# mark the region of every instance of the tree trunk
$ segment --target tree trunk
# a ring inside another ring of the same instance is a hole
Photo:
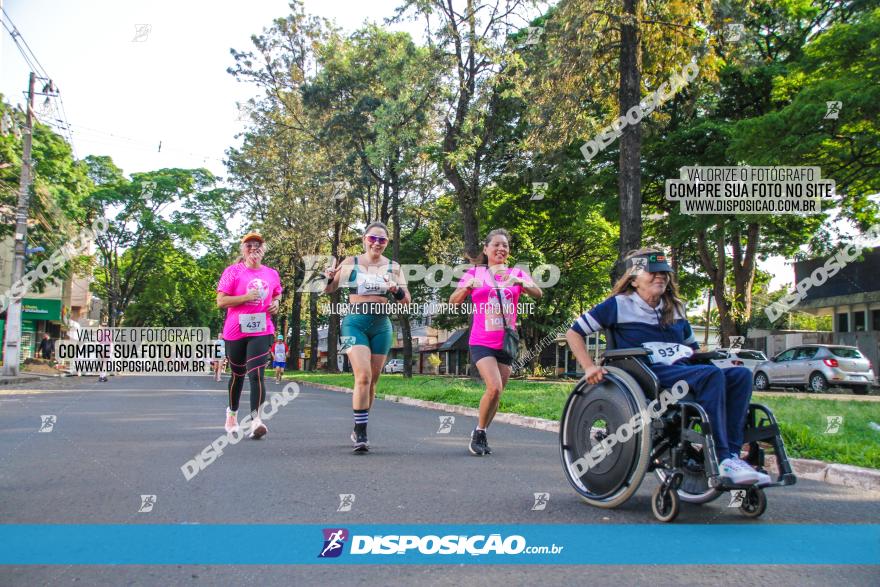
[[[340,325],[338,315],[331,311],[329,315],[327,346],[327,372],[332,373],[338,373],[338,346],[337,342],[338,338]],[[343,230],[342,223],[337,219],[334,223],[334,232],[332,250],[333,257],[339,260],[340,256],[341,231]],[[330,295],[331,307],[335,308],[341,298],[341,291],[338,289]],[[337,200],[335,204],[336,210],[336,217],[339,218],[339,203]]]
[[[738,224],[732,227],[731,246],[733,254],[734,289],[732,299],[726,297],[726,271],[727,263],[725,226],[722,222],[717,228],[713,253],[709,251],[706,230],[698,231],[697,237],[700,258],[704,269],[712,282],[712,289],[719,315],[721,343],[723,347],[729,346],[730,337],[746,334],[747,325],[751,315],[752,289],[756,267],[755,259],[760,237],[760,226],[756,223],[747,224],[745,249],[743,249],[741,229]]]
[[[294,260],[294,281],[295,287],[289,323],[293,332],[289,345],[288,370],[299,371],[301,332],[302,298],[301,283],[304,278],[304,270],[301,259]]]
[[[311,350],[309,360],[309,371],[316,371],[318,363],[318,343],[319,339],[318,334],[317,305],[318,307],[318,293],[314,292],[309,292],[310,333],[310,344]]]
[[[760,225],[756,223],[751,223],[747,226],[745,251],[742,247],[740,227],[734,232],[732,244],[734,277],[734,304],[737,311],[734,314],[734,335],[745,335],[747,326],[751,316],[752,296],[752,289],[755,273],[755,258],[760,237]]]
[[[735,333],[735,327],[730,314],[731,307],[725,293],[725,281],[727,260],[725,248],[726,243],[724,223],[716,227],[714,250],[710,252],[706,230],[700,230],[697,234],[699,256],[704,269],[712,282],[712,294],[715,299],[719,317],[721,347],[729,347],[729,337]]]
[[[612,283],[624,274],[623,256],[630,250],[639,248],[642,235],[641,205],[642,201],[640,185],[641,123],[625,127],[620,140],[619,175],[620,221],[619,257],[612,278]],[[618,97],[620,116],[624,117],[630,108],[639,104],[641,97],[640,79],[641,57],[638,24],[640,16],[640,0],[623,0],[624,14],[621,20],[620,82]]]
[[[479,189],[478,186],[472,186],[472,189],[465,193],[459,200],[461,210],[463,227],[463,238],[467,257],[472,260],[477,258],[481,254],[482,249],[479,232],[479,224],[477,216],[477,211],[479,199],[478,193]]]
[[[400,215],[399,211],[400,189],[397,172],[392,165],[389,170],[389,174],[391,189],[391,212],[393,223],[393,260],[400,264]],[[403,376],[406,378],[412,378],[412,364],[413,350],[411,328],[409,315],[402,312],[399,316],[399,321],[404,354],[404,369]],[[395,158],[399,159],[399,149],[395,154]]]
[[[390,213],[389,212],[389,205],[391,189],[388,181],[382,181],[382,198],[380,208],[380,221],[387,225],[389,222]]]

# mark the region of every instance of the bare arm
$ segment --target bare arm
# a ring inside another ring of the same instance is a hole
[[[333,263],[325,272],[324,274],[328,281],[324,289],[324,293],[332,293],[338,289],[340,280],[345,266],[353,264],[353,257],[346,257],[338,267],[336,265],[335,258]]]
[[[254,290],[249,293],[237,296],[233,296],[222,292],[217,292],[217,297],[216,299],[218,308],[227,308],[240,305],[250,301],[260,301],[260,295],[258,291]]]
[[[399,300],[399,303],[408,304],[411,302],[411,297],[406,281],[399,264],[395,263],[393,272],[394,280],[393,285],[388,289],[393,293],[401,289],[404,293],[404,297]]]
[[[523,294],[524,293],[535,299],[540,299],[543,294],[542,290],[527,276],[520,277],[511,277],[511,283],[521,285]]]
[[[480,284],[479,279],[474,279],[464,287],[457,288],[452,294],[449,299],[449,304],[457,305],[464,302],[470,294],[474,287]]]
[[[596,365],[593,361],[586,346],[585,339],[577,332],[570,328],[566,333],[566,339],[572,352],[580,365],[584,370],[587,381],[592,384],[597,383],[602,380],[604,375],[607,371],[603,368]]]

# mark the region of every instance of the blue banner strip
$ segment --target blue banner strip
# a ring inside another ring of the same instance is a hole
[[[732,525],[346,525],[173,525],[159,524],[121,525],[0,525],[0,565],[142,565],[203,564],[217,565],[364,564],[458,564],[751,565],[880,565],[880,524],[816,525],[747,523]]]

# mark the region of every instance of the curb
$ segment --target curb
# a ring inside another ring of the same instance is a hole
[[[797,476],[802,478],[871,491],[880,491],[880,471],[871,469],[842,464],[828,463],[822,461],[806,459],[790,459],[791,464]],[[775,459],[774,455],[768,455],[765,462],[770,466],[775,466]]]
[[[26,376],[0,377],[0,385],[10,385],[38,380],[40,377],[33,375]]]
[[[45,378],[61,378],[71,376],[71,374],[67,373],[50,374],[34,373],[29,373],[26,375],[30,377]]]
[[[798,477],[847,487],[880,492],[880,470],[866,468],[807,459],[791,458],[790,463]],[[411,406],[443,411],[478,418],[478,409],[401,396],[384,395],[380,399]],[[559,432],[559,422],[551,420],[500,412],[495,415],[494,421],[517,426],[557,433]],[[353,389],[294,379],[297,384],[338,392],[351,394]],[[767,454],[766,461],[767,466],[775,466],[775,457]]]
[[[880,396],[876,395],[835,394],[830,393],[814,394],[799,392],[794,393],[790,392],[754,391],[752,397],[758,399],[763,397],[780,398],[788,398],[806,400],[816,400],[868,402],[880,402]]]

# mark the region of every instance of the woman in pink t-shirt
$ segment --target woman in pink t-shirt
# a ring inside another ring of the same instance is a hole
[[[474,267],[463,275],[449,301],[453,304],[462,303],[469,295],[475,305],[469,342],[471,358],[477,367],[486,387],[480,405],[478,425],[472,433],[469,449],[476,457],[492,453],[487,442],[486,431],[497,411],[501,394],[510,375],[513,358],[503,351],[504,325],[516,329],[517,305],[521,292],[538,299],[543,295],[541,289],[536,286],[528,274],[518,268],[508,268],[506,264],[509,253],[509,233],[503,229],[495,229],[488,234],[484,243],[482,264]]]
[[[264,239],[257,233],[251,232],[244,236],[241,243],[241,260],[224,270],[217,287],[217,307],[228,309],[223,331],[227,357],[232,373],[228,388],[228,404],[225,428],[228,433],[238,430],[237,412],[245,376],[250,376],[250,403],[252,418],[249,434],[249,438],[258,439],[267,433],[267,427],[261,420],[259,410],[266,398],[264,371],[275,330],[270,315],[278,313],[282,289],[277,271],[261,264],[265,250]]]

